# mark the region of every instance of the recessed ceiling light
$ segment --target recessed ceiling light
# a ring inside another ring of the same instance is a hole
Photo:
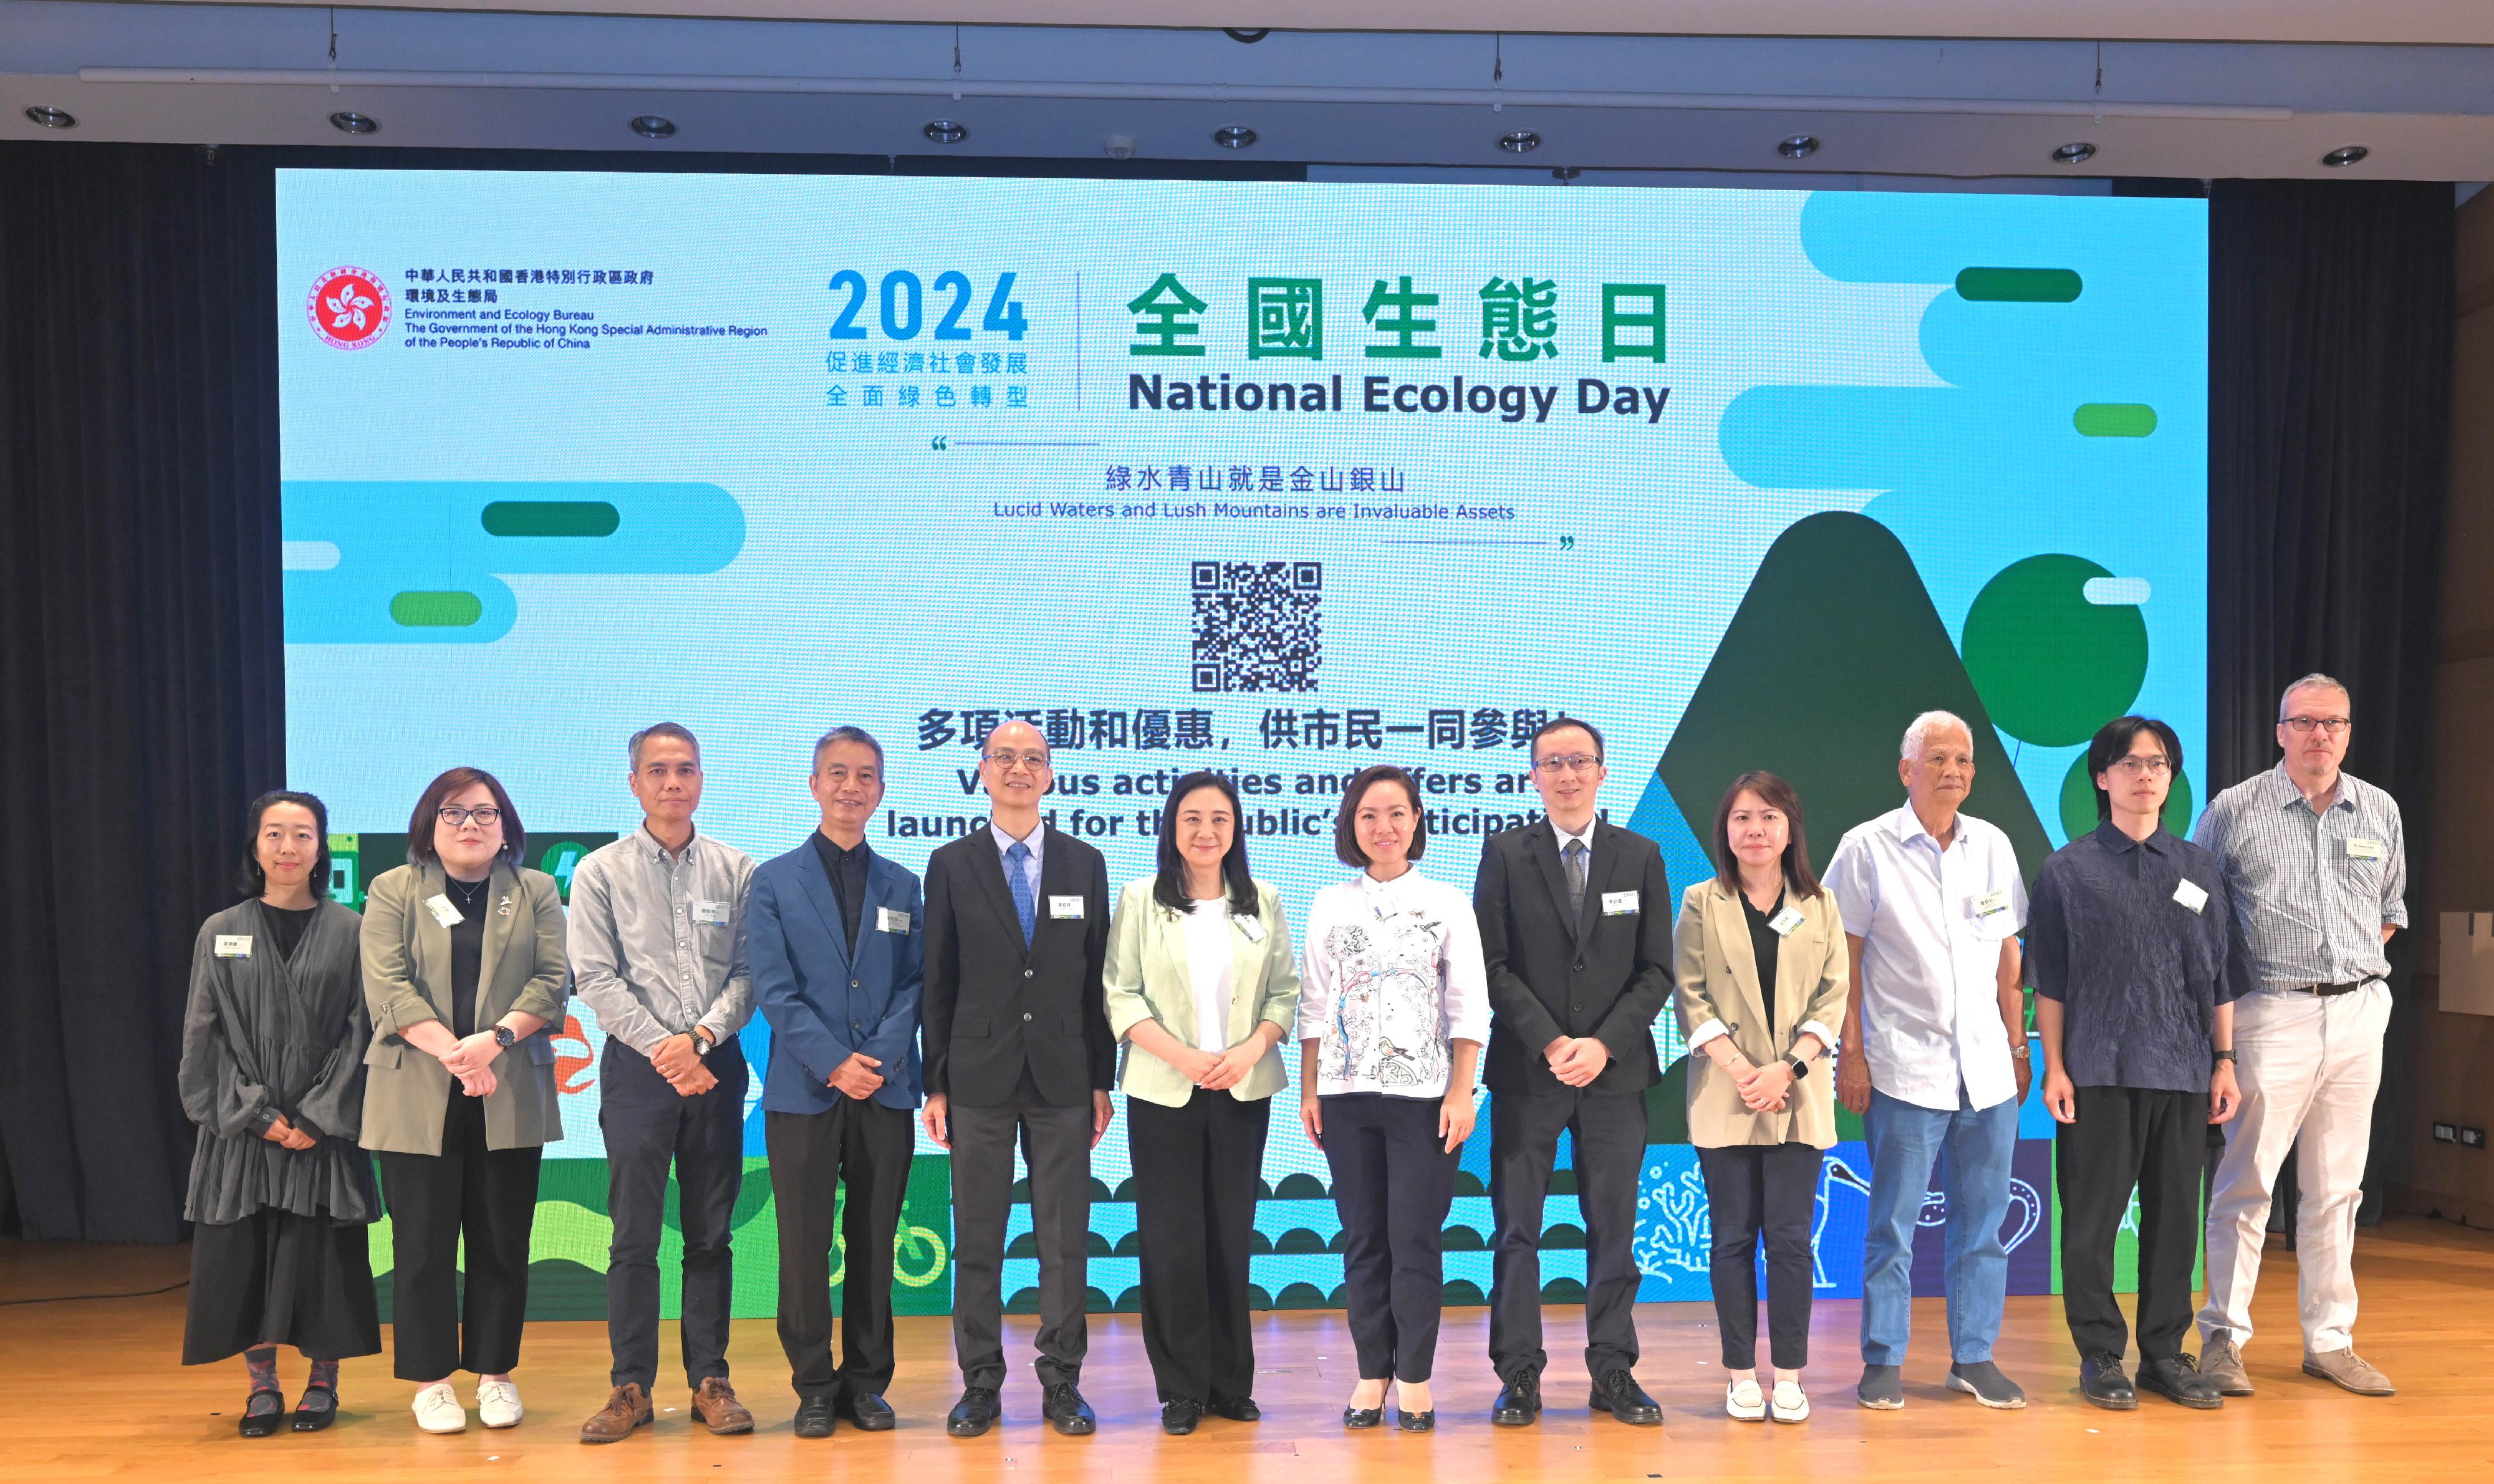
[[[1785,159],[1799,160],[1814,154],[1820,147],[1820,141],[1815,136],[1808,134],[1798,134],[1779,140],[1776,146],[1778,154]]]
[[[31,106],[23,110],[25,116],[38,125],[48,129],[63,130],[74,128],[76,122],[75,116],[62,109],[42,106]]]
[[[634,117],[628,121],[628,128],[639,136],[651,139],[663,139],[673,136],[677,132],[677,126],[667,118],[653,114],[645,114]]]
[[[338,131],[356,136],[366,136],[379,132],[380,126],[376,120],[356,112],[349,111],[340,111],[329,114],[327,119]]]
[[[1238,150],[1254,145],[1259,136],[1255,129],[1232,125],[1215,130],[1211,136],[1213,143],[1226,149]]]
[[[1537,133],[1528,130],[1518,130],[1501,136],[1498,142],[1500,148],[1510,153],[1521,154],[1530,152],[1539,147],[1541,139]]]
[[[967,137],[969,132],[964,125],[952,120],[938,119],[927,123],[922,130],[925,136],[932,142],[949,145],[959,142]]]
[[[2056,147],[2052,153],[2053,163],[2064,165],[2080,165],[2091,160],[2097,152],[2097,147],[2092,142],[2075,141]]]
[[[2368,158],[2370,152],[2367,146],[2352,144],[2333,149],[2322,157],[2320,163],[2326,167],[2340,167],[2355,165]]]

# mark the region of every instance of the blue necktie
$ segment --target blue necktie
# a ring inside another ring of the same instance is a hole
[[[1026,948],[1031,944],[1034,935],[1036,918],[1034,893],[1025,866],[1032,853],[1024,842],[1015,841],[1005,852],[1010,886]]]

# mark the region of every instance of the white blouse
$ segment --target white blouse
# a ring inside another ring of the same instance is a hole
[[[1217,1055],[1228,1051],[1228,1027],[1232,996],[1233,957],[1232,920],[1228,898],[1195,899],[1183,924],[1194,1010],[1197,1048]]]
[[[1417,1098],[1443,1097],[1448,1089],[1451,1041],[1486,1042],[1491,1022],[1483,953],[1473,906],[1462,891],[1426,877],[1415,866],[1391,882],[1379,882],[1367,874],[1322,889],[1309,909],[1295,1040],[1320,1040],[1318,1095],[1372,1092]]]

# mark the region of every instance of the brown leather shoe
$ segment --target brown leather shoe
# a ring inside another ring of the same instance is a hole
[[[691,1405],[696,1417],[715,1435],[732,1435],[749,1433],[754,1425],[753,1416],[738,1400],[732,1387],[724,1378],[706,1378],[692,1394]]]
[[[2349,1348],[2327,1352],[2305,1352],[2301,1369],[2306,1375],[2332,1381],[2344,1389],[2359,1395],[2388,1397],[2395,1394],[2395,1388],[2382,1373]]]
[[[2245,1369],[2239,1349],[2229,1332],[2216,1330],[2206,1338],[2199,1364],[2200,1374],[2218,1383],[2221,1395],[2228,1397],[2248,1397],[2254,1395],[2254,1388]]]
[[[604,1407],[582,1425],[580,1439],[585,1443],[609,1443],[626,1439],[638,1427],[650,1424],[654,1419],[654,1407],[649,1393],[637,1383],[626,1383],[615,1387]]]

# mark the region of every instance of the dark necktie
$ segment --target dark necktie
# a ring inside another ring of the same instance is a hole
[[[1585,856],[1587,849],[1581,840],[1569,839],[1564,852],[1569,909],[1569,921],[1573,923],[1581,920],[1581,906],[1586,885]]]

